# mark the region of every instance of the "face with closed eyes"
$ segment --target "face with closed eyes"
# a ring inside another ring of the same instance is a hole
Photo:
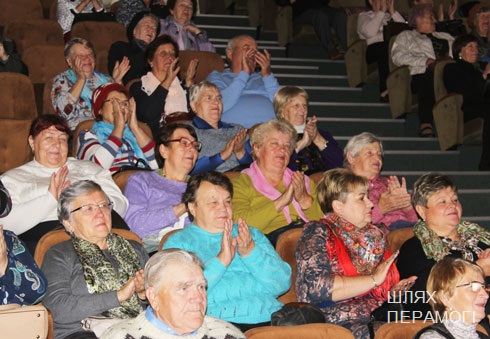
[[[364,177],[368,179],[372,179],[378,177],[380,173],[383,163],[383,153],[379,142],[374,142],[361,148],[355,156],[350,153],[347,154],[347,159],[349,163],[351,169],[354,174]]]
[[[358,228],[362,228],[368,225],[372,220],[372,213],[373,203],[368,198],[367,187],[362,186],[358,186],[348,193],[345,201],[333,200],[332,207],[335,213]]]
[[[286,120],[290,122],[294,126],[300,126],[305,124],[308,112],[308,105],[307,101],[305,97],[301,95],[297,95],[289,100],[282,110],[282,117]]]

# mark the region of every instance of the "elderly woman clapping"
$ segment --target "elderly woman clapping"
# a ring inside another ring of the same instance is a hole
[[[95,52],[92,44],[87,40],[80,38],[73,38],[65,45],[65,58],[69,68],[67,71],[59,74],[54,78],[51,93],[51,97],[52,103],[57,114],[66,120],[71,130],[75,130],[79,123],[93,118],[91,98],[94,90],[101,85],[108,83],[116,82],[121,84],[123,77],[130,68],[129,61],[126,57],[120,62],[116,62],[112,75],[112,77],[101,73],[95,70]]]
[[[383,165],[383,148],[381,140],[374,135],[368,132],[364,132],[351,138],[348,142],[344,149],[344,165],[351,170],[357,175],[364,177],[369,180],[368,197],[374,205],[372,213],[372,220],[374,224],[384,223],[390,230],[412,226],[417,221],[417,217],[410,200],[410,196],[407,192],[405,178],[402,178],[401,184],[396,176],[384,177],[380,177],[380,173]]]
[[[32,254],[33,253],[38,240],[47,232],[59,226],[56,210],[57,203],[61,191],[71,183],[81,180],[93,180],[101,186],[114,204],[114,209],[120,216],[124,216],[128,206],[128,202],[114,182],[109,171],[92,162],[68,158],[68,139],[70,132],[68,125],[57,115],[42,115],[33,121],[30,129],[28,141],[34,155],[34,160],[4,173],[0,178],[12,197],[12,210],[10,214],[0,219],[0,224],[3,224],[5,229],[13,231],[25,242]]]
[[[91,130],[81,130],[77,141],[78,143],[77,158],[84,160],[90,160],[109,170],[114,174],[124,166],[146,168],[154,170],[158,169],[158,165],[155,159],[155,141],[140,127],[136,118],[136,111],[134,99],[129,99],[129,91],[123,86],[116,83],[110,83],[98,87],[94,92],[92,97],[93,111],[97,121],[93,125]]]
[[[316,199],[316,191],[314,183],[300,171],[294,172],[288,168],[289,159],[296,144],[296,132],[288,122],[277,120],[271,120],[256,127],[251,137],[251,143],[255,160],[248,169],[244,170],[239,176],[233,179],[233,183],[235,192],[233,202],[235,209],[235,220],[242,218],[248,223],[253,225],[261,230],[275,246],[278,236],[289,228],[302,227],[305,222],[318,219],[322,214]]]
[[[443,58],[452,57],[451,49],[452,41],[455,39],[447,33],[440,32],[436,32],[435,20],[431,4],[413,6],[409,13],[409,25],[415,29],[408,31],[404,31],[397,35],[392,48],[391,53],[393,61],[396,66],[408,66],[412,77],[411,84],[411,89],[412,93],[417,94],[419,105],[418,111],[420,127],[419,134],[422,137],[430,137],[434,136],[432,125],[432,109],[435,102],[434,93],[434,75],[433,70],[436,61]]]
[[[412,201],[421,219],[414,227],[414,237],[406,241],[401,248],[397,264],[401,278],[414,275],[419,277],[412,289],[413,292],[423,295],[431,268],[446,256],[461,258],[474,262],[482,268],[486,276],[490,276],[490,232],[476,224],[461,220],[462,208],[458,198],[457,189],[449,177],[435,173],[428,173],[423,175],[415,182],[412,197]],[[420,317],[424,317],[430,309],[426,298],[412,299],[404,305],[407,311],[419,311]]]
[[[257,228],[249,227],[241,217],[236,223],[232,222],[233,210],[232,205],[233,187],[229,179],[216,171],[192,176],[182,199],[186,205],[193,222],[186,228],[172,235],[164,245],[164,248],[180,248],[195,253],[205,264],[204,273],[208,283],[208,314],[233,323],[243,331],[251,328],[270,324],[271,314],[281,308],[283,304],[275,298],[288,291],[290,284],[291,267],[281,259],[265,236]]]
[[[124,319],[136,317],[143,309],[141,301],[146,299],[142,269],[148,259],[148,255],[140,244],[134,241],[129,241],[111,232],[112,225],[111,212],[113,204],[100,186],[90,180],[83,180],[72,184],[61,193],[58,205],[58,214],[59,220],[71,236],[71,239],[55,245],[48,250],[44,259],[42,269],[48,280],[48,288],[44,303],[53,313],[55,339],[68,338],[96,338],[95,334],[83,331],[80,320],[92,316],[101,316]]]
[[[319,221],[307,223],[296,247],[297,272],[296,290],[299,301],[311,303],[321,308],[325,315],[327,323],[334,323],[345,327],[352,331],[355,338],[369,338],[368,324],[371,319],[371,312],[387,300],[390,291],[403,291],[409,289],[415,280],[415,275],[399,282],[399,273],[393,263],[398,253],[392,254],[383,230],[372,224],[371,211],[373,205],[367,196],[368,180],[345,169],[333,169],[326,172],[318,185],[318,199],[325,214]]]
[[[477,332],[476,326],[479,322],[486,317],[485,306],[489,296],[486,287],[485,276],[481,267],[463,259],[446,257],[434,265],[430,273],[427,285],[427,292],[433,296],[429,301],[433,309],[437,314],[440,320],[436,323],[418,332],[414,339],[443,339],[448,337],[441,335],[441,330],[445,330],[451,334],[453,338],[459,339],[474,338],[483,338],[487,336]]]
[[[215,170],[221,172],[229,171],[241,166],[246,166],[252,162],[250,145],[247,141],[247,129],[239,125],[221,121],[223,106],[221,94],[219,90],[214,84],[204,80],[200,84],[192,86],[190,90],[190,106],[196,115],[193,119],[192,124],[196,131],[198,138],[203,144],[198,160],[192,174],[200,173]]]

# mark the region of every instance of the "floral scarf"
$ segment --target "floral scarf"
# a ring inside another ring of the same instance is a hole
[[[329,229],[333,236],[328,237],[326,245],[331,257],[337,257],[342,268],[345,276],[356,276],[373,274],[377,266],[391,255],[385,233],[379,228],[373,224],[369,224],[363,228],[359,228],[343,219],[335,213],[327,213],[321,220]],[[386,300],[391,287],[399,281],[399,274],[395,265],[392,265],[383,283],[367,293],[380,300]]]
[[[140,268],[140,263],[134,249],[128,241],[118,235],[110,232],[107,237],[108,250],[117,261],[118,266],[119,278],[114,268],[101,249],[96,245],[85,240],[76,237],[72,234],[71,240],[78,257],[82,265],[84,275],[89,293],[101,293],[119,290],[129,279],[131,279]],[[134,318],[143,310],[140,305],[136,294],[133,294],[131,298],[120,303],[121,306],[110,309],[102,313],[102,315],[113,318]]]
[[[128,160],[131,161],[135,158],[138,159],[142,159],[148,162],[145,156],[137,142],[136,137],[126,124],[123,131],[122,142],[126,146],[128,155]],[[108,123],[103,121],[98,121],[93,124],[92,130],[96,135],[98,140],[101,144],[105,142],[109,137],[114,129],[114,125]],[[121,153],[121,149],[119,149],[118,153]]]
[[[453,250],[461,251],[464,259],[471,261],[475,260],[472,251],[478,254],[482,251],[477,245],[480,241],[485,244],[490,246],[490,233],[479,225],[473,223],[462,221],[457,225],[456,229],[459,236],[459,240],[455,241],[445,238],[439,237],[433,230],[429,229],[424,221],[419,221],[414,226],[414,233],[421,243],[424,252],[428,259],[432,259],[436,261],[440,261]]]

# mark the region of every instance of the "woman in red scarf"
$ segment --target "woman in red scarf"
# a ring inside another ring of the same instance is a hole
[[[299,301],[312,303],[323,310],[327,322],[338,324],[352,331],[355,338],[369,338],[368,324],[371,312],[382,304],[388,297],[390,291],[402,291],[410,288],[417,277],[411,277],[400,281],[396,266],[392,264],[399,252],[391,253],[384,231],[371,223],[371,212],[373,205],[368,198],[367,192],[368,184],[367,179],[356,175],[345,169],[335,169],[327,171],[317,187],[318,200],[322,209],[326,214],[317,222],[307,223],[296,249],[297,268],[296,289]]]

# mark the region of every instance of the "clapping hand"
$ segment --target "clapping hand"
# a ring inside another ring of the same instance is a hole
[[[245,145],[247,134],[248,129],[242,129],[235,135],[234,140],[233,153],[234,153],[237,159],[242,159],[245,154],[246,150],[245,149]]]
[[[221,249],[217,256],[217,257],[225,267],[228,267],[235,255],[236,251],[237,243],[237,239],[232,237],[232,233],[233,221],[229,218],[225,223],[225,225],[222,237],[221,245]]]
[[[117,61],[114,67],[112,75],[116,83],[121,84],[123,84],[122,80],[125,75],[129,70],[131,68],[129,60],[126,56],[124,56],[121,62]]]
[[[171,84],[177,76],[180,71],[180,66],[176,66],[179,60],[179,58],[175,58],[172,62],[168,68],[164,79],[161,84],[164,88],[168,90],[169,89]]]
[[[260,65],[261,69],[261,73],[262,77],[266,77],[270,75],[272,73],[271,70],[271,57],[269,53],[265,48],[264,50],[264,54],[259,51],[257,51],[255,58],[257,63]]]
[[[238,218],[238,236],[234,238],[236,239],[237,248],[238,252],[241,257],[246,257],[253,251],[255,244],[250,232],[250,229],[246,223],[242,218]]]
[[[67,176],[69,171],[67,166],[65,165],[60,168],[57,172],[52,173],[50,180],[50,183],[48,188],[48,192],[58,201],[60,195],[63,190],[64,189],[69,186],[70,182],[71,181],[67,180]]]

